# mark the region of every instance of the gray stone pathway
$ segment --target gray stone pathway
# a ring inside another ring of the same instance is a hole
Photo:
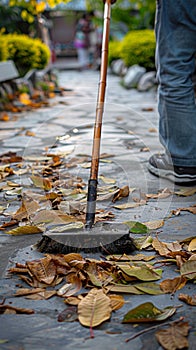
[[[24,298],[13,298],[17,283],[22,283],[17,277],[7,278],[7,267],[12,266],[14,262],[22,262],[44,256],[32,247],[40,239],[41,235],[15,236],[9,236],[0,230],[0,258],[1,262],[0,271],[1,275],[0,284],[0,302],[6,297],[6,302],[20,307],[32,308],[36,311],[34,315],[0,315],[0,321],[0,349],[29,350],[78,349],[93,350],[91,349],[118,350],[130,349],[135,350],[157,350],[161,349],[154,336],[154,332],[149,332],[127,343],[124,341],[135,332],[147,326],[139,326],[135,328],[130,324],[121,324],[122,317],[128,310],[145,301],[152,301],[157,307],[162,308],[169,305],[179,305],[178,291],[172,299],[169,294],[158,296],[143,295],[139,296],[126,296],[127,303],[119,310],[113,313],[111,320],[96,328],[94,340],[89,338],[89,329],[83,327],[77,322],[70,323],[66,322],[62,323],[57,322],[57,315],[66,307],[61,299],[56,297],[45,301],[31,301]],[[8,122],[0,121],[0,155],[10,151],[16,152],[24,157],[27,162],[36,157],[42,157],[46,148],[50,149],[56,145],[67,150],[72,150],[72,155],[83,154],[91,155],[92,138],[99,79],[99,72],[91,71],[78,72],[73,70],[59,72],[59,85],[72,90],[67,92],[63,97],[58,96],[50,100],[51,106],[11,116]],[[161,151],[161,147],[158,141],[158,125],[156,91],[141,93],[135,90],[126,90],[120,85],[119,78],[109,74],[106,95],[101,149],[101,153],[109,153],[114,155],[111,163],[100,162],[100,168],[99,173],[115,179],[120,186],[127,185],[131,188],[136,188],[138,197],[141,193],[154,193],[167,187],[172,191],[175,186],[166,180],[157,179],[148,173],[146,165],[149,157],[154,152]],[[173,195],[165,199],[152,199],[144,206],[121,211],[113,209],[116,222],[131,220],[137,220],[141,222],[163,219],[168,216],[171,210],[195,204],[196,195],[185,197]],[[164,226],[158,230],[160,240],[173,241],[196,235],[195,215],[185,211],[178,216],[166,220]],[[177,314],[172,320],[181,316],[185,316],[192,328],[189,337],[189,349],[195,349],[195,309],[183,303],[183,307],[178,309]],[[81,176],[87,180],[90,171],[79,166],[72,170],[73,175]],[[17,209],[17,197],[7,197],[11,204],[9,210],[13,212]],[[195,288],[193,284],[189,284],[183,289],[183,293],[195,294]],[[170,278],[176,274],[173,268],[167,268],[164,274],[164,278]],[[21,177],[22,185],[31,187],[27,175]],[[34,137],[26,136],[26,130],[35,133]],[[4,201],[4,196],[0,190],[0,206]],[[6,219],[0,213],[0,221]],[[174,188],[180,189],[181,185]],[[6,343],[1,343],[2,338]]]

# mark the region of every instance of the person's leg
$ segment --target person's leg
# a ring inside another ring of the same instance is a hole
[[[78,51],[78,59],[81,70],[82,69],[88,68],[89,63],[88,50],[85,48],[79,48]]]
[[[159,126],[160,140],[169,156],[174,166],[179,167],[190,167],[190,169],[196,167],[196,106],[192,78],[195,68],[196,39],[196,7],[195,0],[157,0],[157,6],[156,23],[155,27],[156,33],[156,53],[157,75],[159,83],[159,101],[158,106],[160,119]]]

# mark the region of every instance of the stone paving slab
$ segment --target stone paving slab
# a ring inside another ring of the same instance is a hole
[[[7,339],[8,343],[0,344],[0,349],[28,350],[39,349],[81,349],[90,350],[95,349],[118,350],[122,349],[143,350],[161,350],[152,331],[126,344],[124,340],[134,332],[145,327],[141,325],[135,329],[130,325],[121,325],[122,315],[130,308],[144,301],[152,301],[159,307],[179,304],[178,293],[171,299],[170,295],[152,296],[134,296],[126,297],[128,302],[123,308],[114,313],[110,322],[106,322],[95,330],[95,339],[89,339],[89,330],[78,323],[57,323],[58,312],[65,308],[63,301],[55,298],[48,301],[38,302],[27,301],[23,298],[17,299],[12,297],[18,282],[17,278],[5,279],[5,273],[8,263],[12,264],[16,261],[24,261],[30,258],[34,259],[39,253],[30,248],[40,239],[40,235],[10,237],[0,230],[0,273],[2,277],[0,281],[0,299],[6,296],[6,302],[35,308],[35,315],[0,315],[0,339]],[[119,186],[128,185],[137,189],[136,193],[137,197],[142,193],[155,193],[167,187],[171,190],[182,188],[165,180],[157,178],[148,173],[146,165],[149,157],[152,153],[163,150],[158,141],[158,124],[156,91],[153,90],[145,93],[140,93],[136,90],[125,90],[119,83],[119,78],[109,74],[106,95],[106,101],[103,122],[103,130],[101,151],[115,155],[111,158],[111,163],[100,163],[100,169],[99,173],[116,179]],[[0,122],[1,130],[3,137],[0,142],[0,154],[13,150],[25,157],[25,162],[30,162],[29,157],[43,157],[46,148],[53,150],[53,146],[73,148],[72,156],[83,154],[91,155],[92,142],[99,77],[98,72],[88,71],[81,73],[74,71],[61,71],[59,75],[59,84],[73,91],[62,97],[55,98],[50,107],[19,114],[10,118],[7,123]],[[196,195],[185,197],[173,195],[163,200],[157,199],[149,201],[147,205],[128,210],[111,209],[115,214],[115,222],[121,222],[131,220],[137,220],[141,222],[167,218],[171,210],[195,204]],[[166,219],[163,227],[158,230],[159,238],[164,241],[172,241],[192,236],[196,234],[195,215],[188,212],[182,212],[179,216]],[[195,308],[183,304],[183,308],[178,309],[177,315],[187,315],[192,328],[189,338],[189,349],[193,350],[195,346]],[[71,171],[73,176],[78,175],[87,181],[89,174],[89,169],[84,169],[79,165]],[[14,211],[18,209],[17,198],[11,197],[10,211]],[[28,179],[28,175],[23,175],[20,183],[28,189],[31,185]],[[194,285],[184,287],[183,292],[195,294]],[[35,137],[24,136],[27,130],[35,133]],[[164,277],[173,275],[174,271],[168,269]],[[0,203],[4,203],[5,199],[0,191]],[[150,148],[145,152],[141,151],[142,147]],[[0,214],[0,221],[5,219]],[[60,139],[55,138],[60,135]]]

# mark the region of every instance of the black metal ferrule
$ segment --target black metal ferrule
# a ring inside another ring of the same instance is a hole
[[[91,229],[94,223],[95,218],[96,206],[97,191],[97,187],[98,181],[93,179],[90,179],[88,183],[88,189],[87,202],[86,217],[86,221],[85,228],[87,229]]]

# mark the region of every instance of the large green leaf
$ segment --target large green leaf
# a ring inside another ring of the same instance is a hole
[[[175,313],[176,309],[177,308],[171,307],[167,307],[162,310],[161,310],[156,307],[151,302],[147,302],[142,304],[141,304],[135,308],[126,313],[123,319],[122,323],[134,323],[151,322],[162,321],[170,317]]]
[[[145,265],[141,266],[120,265],[119,265],[120,270],[124,272],[126,275],[130,276],[135,277],[140,280],[145,281],[152,281],[159,280],[161,277],[159,273]]]
[[[144,234],[148,232],[148,230],[147,226],[139,222],[135,221],[126,221],[128,222],[123,222],[129,227],[129,231],[132,233],[139,234]]]

